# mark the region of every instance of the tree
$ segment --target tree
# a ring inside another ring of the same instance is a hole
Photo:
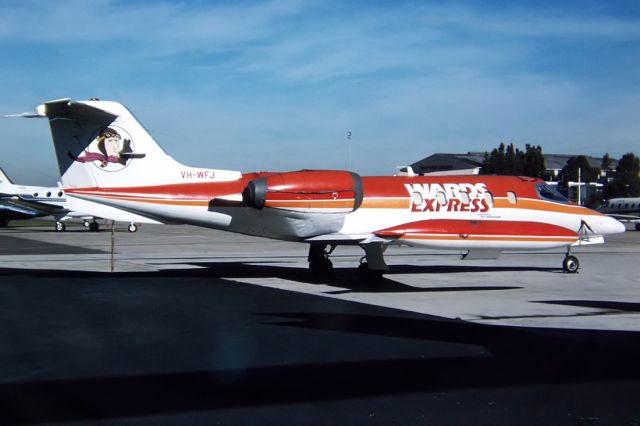
[[[599,179],[600,170],[591,166],[587,157],[583,155],[575,156],[570,157],[566,164],[560,172],[560,178],[564,185],[567,186],[569,181],[578,181],[578,169],[580,169],[580,178],[581,182],[595,182]]]
[[[587,157],[583,155],[570,157],[566,164],[561,171],[559,177],[567,191],[569,190],[569,181],[577,182],[578,180],[582,183],[597,182],[601,171],[597,168],[591,166]],[[585,185],[581,191],[581,203],[585,200],[586,202],[584,203],[587,207],[594,208],[598,206],[600,202],[600,197],[596,195],[598,193],[590,190]],[[580,174],[580,179],[578,179],[578,174]]]
[[[627,153],[619,160],[615,176],[612,182],[606,184],[604,190],[604,196],[608,199],[619,197],[636,197],[640,196],[640,159],[632,153]]]
[[[602,159],[601,166],[601,170],[604,172],[611,170],[611,165],[612,161],[608,153],[605,153],[605,154]]]
[[[547,176],[544,156],[542,152],[542,147],[538,145],[536,146],[532,146],[526,143],[525,147],[524,162],[524,166],[523,175],[528,176],[535,177],[547,180]]]
[[[491,151],[491,153],[485,153],[485,159],[482,171],[483,174],[530,176],[530,177],[545,178],[546,172],[544,158],[541,147],[537,146],[525,145],[525,152],[521,151],[517,148],[512,143],[505,147],[504,143],[500,143],[499,147]]]
[[[505,147],[504,143],[500,143],[499,147],[492,150],[490,154],[485,153],[485,161],[482,170],[484,174],[504,174],[505,162]]]

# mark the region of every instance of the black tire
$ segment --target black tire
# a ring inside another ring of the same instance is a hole
[[[58,221],[55,225],[55,231],[58,232],[64,232],[66,229],[66,225],[63,223]]]
[[[563,263],[563,270],[568,273],[577,273],[579,269],[579,262],[578,260],[575,256],[569,255],[564,258]]]
[[[92,232],[98,232],[99,230],[99,224],[96,222],[91,222],[89,225],[89,231]]]
[[[135,223],[130,223],[127,229],[129,233],[130,232],[133,233],[137,231],[138,227],[137,226]]]
[[[309,267],[311,272],[324,275],[329,274],[333,272],[333,265],[331,261],[327,257],[322,259],[318,259],[310,262]]]
[[[4,228],[8,226],[9,222],[8,220],[0,220],[0,228]]]

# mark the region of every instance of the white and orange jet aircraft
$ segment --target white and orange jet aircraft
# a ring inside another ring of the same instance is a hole
[[[365,177],[349,171],[310,170],[247,173],[184,166],[168,155],[124,106],[118,103],[98,100],[80,101],[61,99],[47,102],[37,108],[37,116],[48,117],[61,175],[61,181],[68,196],[109,206],[164,223],[182,223],[277,239],[310,243],[308,259],[311,270],[324,272],[333,269],[329,256],[336,246],[344,244],[360,245],[366,252],[359,269],[376,275],[388,270],[382,254],[388,246],[396,244],[461,251],[464,257],[491,257],[503,250],[538,250],[567,247],[562,269],[575,273],[580,265],[570,249],[574,245],[603,242],[603,235],[624,232],[624,226],[616,220],[593,210],[571,204],[544,181],[525,177],[485,176],[387,176]]]

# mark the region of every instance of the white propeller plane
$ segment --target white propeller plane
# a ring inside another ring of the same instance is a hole
[[[384,250],[391,245],[398,244],[463,251],[466,257],[493,255],[504,250],[529,250],[567,248],[562,268],[569,273],[579,269],[578,259],[571,254],[571,246],[603,242],[603,236],[624,231],[624,226],[618,221],[599,212],[572,204],[541,180],[523,177],[487,176],[385,176],[365,177],[349,171],[312,170],[244,173],[233,171],[187,167],[168,155],[124,106],[116,102],[94,100],[80,101],[61,99],[47,102],[37,108],[37,115],[49,119],[63,186],[70,199],[83,200],[122,210],[163,223],[182,223],[277,239],[310,243],[308,258],[312,271],[331,271],[332,265],[329,256],[335,247],[342,244],[357,244],[364,249],[366,261],[361,262],[360,270],[378,275],[388,269],[383,257]]]

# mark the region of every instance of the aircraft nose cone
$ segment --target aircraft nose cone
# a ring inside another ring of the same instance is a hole
[[[617,220],[612,218],[609,218],[613,220],[614,224],[612,224],[612,226],[614,230],[612,233],[622,233],[626,231],[626,227],[624,224]]]
[[[594,230],[597,234],[604,235],[615,234],[625,232],[626,228],[624,224],[617,220],[611,217],[607,216],[598,217],[597,223],[595,225]]]

